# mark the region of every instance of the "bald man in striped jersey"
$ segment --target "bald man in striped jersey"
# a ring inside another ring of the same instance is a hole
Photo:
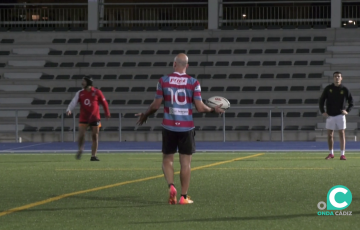
[[[174,155],[178,150],[181,167],[180,173],[181,187],[181,196],[179,202],[181,204],[191,204],[193,202],[187,194],[190,181],[191,163],[192,155],[195,151],[195,128],[192,115],[192,104],[194,104],[198,112],[203,113],[208,113],[212,112],[219,113],[224,113],[220,105],[214,108],[207,107],[202,101],[200,82],[185,73],[188,67],[188,57],[182,53],[175,57],[173,64],[174,72],[171,74],[163,76],[159,81],[157,85],[157,92],[154,100],[146,112],[136,114],[139,118],[137,124],[140,125],[147,121],[148,116],[155,113],[160,107],[163,100],[165,101],[164,106],[164,116],[162,124],[163,128],[162,135],[162,142],[163,162],[162,167],[164,175],[169,187],[169,204],[177,204],[177,191],[174,184],[174,169],[173,167]]]

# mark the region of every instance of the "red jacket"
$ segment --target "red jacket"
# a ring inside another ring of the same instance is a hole
[[[77,92],[75,96],[69,105],[67,109],[67,111],[72,111],[79,102],[80,104],[80,115],[79,122],[84,123],[90,123],[98,121],[100,121],[100,115],[99,104],[102,104],[104,110],[107,117],[110,117],[110,114],[108,104],[104,96],[100,90],[93,87],[92,87],[90,91],[84,90],[84,89]]]

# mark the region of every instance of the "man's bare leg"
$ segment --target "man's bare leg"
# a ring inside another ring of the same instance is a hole
[[[163,154],[163,161],[162,168],[164,175],[166,181],[169,186],[169,198],[168,203],[173,205],[177,203],[177,199],[176,194],[177,196],[177,191],[174,185],[174,167],[173,169],[174,154]]]
[[[87,127],[88,126],[82,125],[79,126],[78,144],[78,151],[76,157],[78,159],[82,158],[81,157],[82,152],[83,152],[85,140],[85,135]]]
[[[334,141],[333,139],[334,135],[334,131],[332,130],[328,130],[328,145],[329,151],[333,150]]]
[[[340,147],[341,152],[342,151],[345,151],[345,142],[346,144],[345,137],[345,130],[339,130]]]
[[[92,131],[92,152],[91,161],[98,161],[100,160],[96,157],[97,149],[98,149],[99,127],[97,126],[93,126],[91,127]]]
[[[174,154],[163,154],[163,158],[162,169],[164,174],[165,180],[166,180],[168,185],[173,184],[174,184],[174,167],[173,169]]]
[[[181,168],[180,172],[181,188],[181,194],[186,196],[189,188],[191,172],[191,163],[192,155],[180,154],[180,160]]]
[[[92,129],[92,157],[95,157],[97,152],[98,146],[99,127],[97,126],[93,126]]]
[[[334,157],[334,151],[333,149],[334,141],[333,137],[334,139],[334,131],[332,130],[326,130],[328,131],[327,133],[328,145],[329,151],[329,155],[325,158],[326,160],[331,159],[335,158]]]
[[[345,147],[346,143],[345,136],[345,130],[339,130],[339,134],[340,144],[341,155],[340,159],[342,160],[346,160],[345,153]]]

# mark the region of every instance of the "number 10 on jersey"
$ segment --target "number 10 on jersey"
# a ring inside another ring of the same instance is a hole
[[[174,89],[168,88],[168,92],[169,90],[171,94],[171,104],[174,104],[174,100],[175,98],[175,102],[179,105],[185,105],[187,103],[186,98],[186,90],[184,89],[179,89],[175,91],[175,94],[173,90]],[[180,102],[178,98],[179,94],[179,93],[183,93],[185,96],[184,95],[185,100],[182,102]]]

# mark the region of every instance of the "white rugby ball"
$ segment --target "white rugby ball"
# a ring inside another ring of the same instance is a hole
[[[230,103],[226,98],[219,96],[213,96],[208,99],[206,103],[210,108],[214,108],[218,105],[222,104],[221,109],[222,109],[226,110],[230,108]]]

